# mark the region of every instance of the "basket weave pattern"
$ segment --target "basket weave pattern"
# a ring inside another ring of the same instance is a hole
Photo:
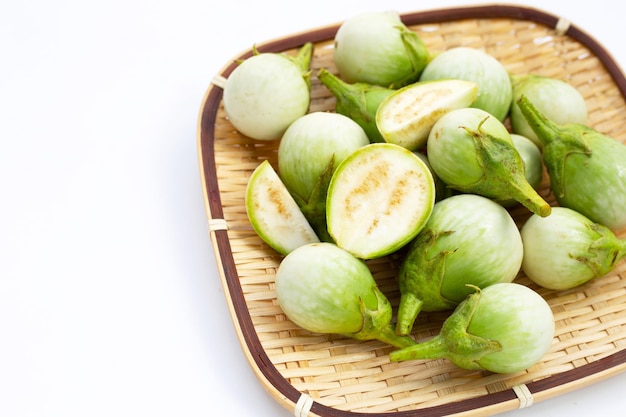
[[[244,205],[244,195],[248,178],[260,162],[268,159],[276,169],[278,141],[254,141],[238,133],[230,124],[219,101],[215,113],[213,153],[219,201],[227,228],[226,235],[246,309],[254,329],[252,340],[257,338],[271,365],[294,389],[309,396],[315,403],[324,406],[316,410],[321,416],[334,410],[356,413],[400,414],[414,410],[433,409],[433,415],[454,414],[455,408],[441,409],[436,407],[507,391],[552,377],[552,391],[546,398],[558,393],[559,389],[554,377],[613,356],[626,348],[626,263],[622,262],[608,275],[568,291],[550,291],[535,286],[521,272],[516,281],[529,286],[544,296],[552,308],[556,321],[556,335],[552,346],[541,362],[524,372],[503,375],[459,369],[446,360],[409,361],[391,364],[387,355],[393,348],[377,341],[365,342],[339,337],[307,332],[288,320],[276,302],[273,277],[282,258],[260,239],[249,224]],[[586,99],[589,113],[589,125],[623,143],[626,139],[626,104],[623,94],[596,54],[573,38],[534,21],[508,18],[473,18],[407,25],[421,36],[432,54],[457,46],[468,46],[482,49],[496,57],[511,74],[535,73],[561,79],[575,86]],[[387,295],[396,310],[399,299],[396,276],[401,257],[397,254],[367,262],[382,291]],[[437,334],[449,312],[423,313],[418,316],[412,333],[416,340],[423,341]],[[332,58],[333,46],[332,38],[316,41],[312,64],[313,74],[322,67],[337,74]],[[334,96],[312,75],[312,111],[333,111],[335,102]],[[514,394],[507,394],[502,407],[489,407],[490,401],[459,409],[468,413],[486,415],[518,407],[519,401]],[[582,386],[600,377],[601,372],[564,378],[563,389],[573,380]],[[530,214],[524,207],[516,207],[510,210],[519,226]],[[555,206],[546,174],[539,193]],[[285,398],[272,387],[267,388],[289,408],[295,400]],[[233,310],[234,324],[239,326],[236,315],[244,305],[238,305]],[[226,285],[232,277],[229,272],[222,272]],[[221,217],[210,211],[209,218]],[[293,54],[296,47],[284,51]],[[205,190],[210,201],[212,192]],[[617,369],[624,367],[622,358]],[[624,238],[626,230],[617,234]]]

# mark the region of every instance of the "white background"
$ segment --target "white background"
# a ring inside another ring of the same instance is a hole
[[[256,43],[341,21],[359,12],[392,9],[403,12],[484,2],[476,1],[260,1],[256,2],[197,0],[155,1],[128,0],[120,1],[27,0],[1,3],[0,9],[0,417],[64,416],[214,416],[218,408],[230,416],[286,417],[291,414],[268,395],[244,358],[228,312],[208,234],[197,161],[196,123],[201,100],[211,80],[229,60]],[[525,3],[566,18],[593,35],[625,66],[624,21],[615,1],[556,1],[544,0]],[[506,417],[596,415],[600,406],[605,417],[624,415],[626,375],[620,375],[581,390],[510,413]]]

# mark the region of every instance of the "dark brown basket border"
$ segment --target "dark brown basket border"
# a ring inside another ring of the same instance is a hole
[[[295,405],[302,394],[291,385],[274,366],[260,343],[245,301],[226,230],[214,230],[214,237],[230,300],[236,313],[236,318],[250,359],[258,369],[259,376],[265,379],[287,400]],[[223,215],[217,178],[214,149],[214,127],[222,96],[222,88],[210,86],[204,99],[199,117],[198,134],[200,165],[204,183],[207,209],[211,219],[222,219]],[[537,9],[520,6],[493,4],[489,5],[439,9],[402,14],[402,20],[408,25],[435,23],[466,19],[491,18],[505,18],[530,21],[555,29],[561,18]],[[556,388],[571,385],[573,389],[577,387],[575,383],[587,377],[604,373],[610,377],[612,369],[622,367],[626,364],[626,349],[597,361],[526,385],[531,394],[545,393]],[[479,409],[513,400],[519,396],[511,389],[479,397],[413,411],[378,413],[379,417],[413,417],[426,413],[432,417],[445,416]],[[626,99],[626,79],[620,67],[609,52],[591,36],[573,24],[569,24],[564,34],[571,37],[592,51],[603,64],[617,86],[622,96]],[[279,52],[298,47],[307,42],[315,43],[332,39],[340,25],[336,24],[272,41],[256,46],[258,52]],[[371,413],[358,413],[338,410],[313,401],[310,410],[314,415],[333,417],[371,417]],[[220,76],[227,77],[236,66],[236,61],[252,56],[252,48],[232,60],[222,71]]]

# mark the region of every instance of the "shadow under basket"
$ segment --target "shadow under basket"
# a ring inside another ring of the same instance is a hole
[[[200,172],[208,220],[209,231],[232,320],[245,355],[259,380],[275,400],[298,416],[442,416],[446,415],[485,416],[524,407],[596,382],[623,371],[626,367],[626,266],[622,261],[610,274],[568,291],[551,291],[537,287],[520,272],[515,281],[530,286],[548,301],[556,319],[556,334],[551,348],[541,361],[524,372],[505,374],[461,370],[444,359],[390,363],[388,355],[393,348],[378,341],[358,341],[342,337],[306,332],[287,319],[277,304],[274,288],[274,276],[282,257],[259,238],[249,223],[244,204],[245,189],[250,175],[260,162],[268,159],[276,168],[278,141],[256,141],[239,134],[228,121],[222,105],[223,82],[241,60],[253,55],[251,49],[229,61],[209,86],[200,108],[197,136]],[[497,58],[511,74],[533,73],[561,79],[576,87],[587,101],[590,126],[622,142],[626,141],[626,82],[620,68],[605,49],[589,35],[569,22],[536,9],[512,6],[490,5],[415,12],[401,15],[404,23],[421,37],[432,54],[454,47],[467,46],[482,49]],[[336,74],[337,70],[333,62],[333,39],[340,24],[335,24],[256,45],[258,52],[282,52],[293,54],[306,42],[314,42],[314,53],[311,66],[314,74],[323,67]],[[392,255],[367,262],[380,288],[389,297],[395,312],[399,299],[396,278],[400,258]],[[420,342],[438,333],[448,313],[420,313],[411,335]],[[335,97],[312,75],[311,111],[334,111]],[[529,212],[521,206],[509,209],[519,227],[528,218]],[[553,205],[557,205],[545,175],[539,193]]]

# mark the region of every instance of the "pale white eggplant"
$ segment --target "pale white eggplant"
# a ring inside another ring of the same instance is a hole
[[[475,108],[465,108],[452,111],[441,117],[432,128],[427,143],[427,153],[431,166],[438,176],[449,186],[462,192],[478,194],[499,201],[515,200],[525,206],[532,212],[544,216],[549,215],[551,208],[526,179],[524,163],[513,143],[507,128],[497,118],[483,110]]]
[[[527,121],[519,107],[517,101],[523,94],[548,118],[558,124],[575,123],[587,125],[588,119],[588,111],[585,99],[575,87],[567,82],[556,78],[534,74],[525,74],[521,75],[512,75],[511,79],[513,90],[513,99],[510,111],[510,120],[512,131],[533,141],[538,147],[543,146],[537,135]]]
[[[348,83],[363,82],[395,89],[411,83],[417,81],[429,58],[429,53],[422,39],[405,25],[397,12],[390,11],[362,13],[346,19],[339,28],[334,39],[333,61],[337,68],[342,79]]]
[[[512,97],[512,88],[510,76],[506,69],[498,59],[480,49],[468,47],[455,47],[444,51],[433,57],[421,74],[420,81],[455,78],[475,82],[479,88],[477,97],[472,106],[486,111],[501,121],[505,120],[509,113]]]
[[[293,121],[307,113],[310,105],[310,72],[309,67],[313,51],[313,43],[305,43],[295,57],[281,53],[256,53],[243,61],[228,76],[224,86],[223,99],[224,109],[229,121],[240,133],[257,140],[278,140]]]
[[[398,336],[394,333],[392,325],[392,308],[388,299],[379,289],[367,265],[346,251],[331,243],[323,242],[302,246],[289,253],[281,262],[275,275],[275,288],[278,304],[289,319],[300,327],[314,333],[331,334],[339,334],[359,340],[379,340],[396,347],[404,347],[416,344],[410,336]]]
[[[354,121],[348,117],[338,113],[324,112],[311,112],[299,118],[291,124],[281,139],[278,150],[278,174],[296,201],[321,240],[330,241],[327,230],[326,219],[326,200],[328,185],[337,166],[347,157],[357,149],[370,143],[365,131]]]
[[[499,283],[487,287],[468,296],[445,321],[439,334],[428,340],[390,353],[391,362],[445,358],[461,368],[469,370],[485,370],[497,373],[514,373],[523,371],[531,367],[541,360],[549,350],[554,340],[555,330],[554,316],[548,303],[542,296],[528,287],[515,283]]]
[[[409,334],[417,315],[422,311],[435,311],[452,310],[474,290],[468,284],[481,288],[501,282],[512,282],[520,271],[523,255],[523,247],[518,227],[509,213],[504,207],[485,197],[473,194],[460,194],[445,199],[436,203],[428,222],[412,243],[401,262],[398,279],[401,296],[398,310],[396,332],[400,334]]]
[[[522,268],[528,278],[537,284],[548,289],[563,290],[574,288],[596,278],[604,276],[612,270],[618,262],[626,257],[626,239],[620,239],[607,227],[592,221],[576,211],[565,207],[554,207],[551,215],[545,218],[532,215],[522,227],[521,233],[524,250]]]

